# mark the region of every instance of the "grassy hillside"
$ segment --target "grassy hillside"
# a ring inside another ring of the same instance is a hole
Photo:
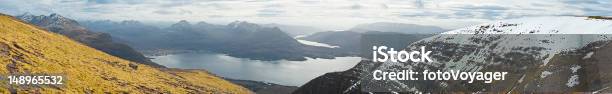
[[[252,93],[244,88],[219,78],[205,71],[197,70],[163,69],[154,68],[125,60],[109,55],[74,41],[66,37],[53,33],[45,31],[34,26],[5,15],[0,15],[0,68],[0,74],[4,78],[8,75],[25,74],[36,74],[65,75],[64,85],[46,85],[24,86],[10,86],[5,78],[0,83],[0,93],[12,92],[25,93],[56,93],[60,92],[77,93],[177,93],[181,94],[188,93]]]

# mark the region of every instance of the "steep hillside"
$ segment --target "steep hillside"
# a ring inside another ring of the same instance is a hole
[[[0,15],[0,65],[5,67],[0,69],[0,74],[4,77],[10,75],[63,75],[65,79],[64,85],[9,85],[7,81],[0,81],[0,92],[3,93],[15,92],[20,93],[177,93],[181,94],[190,93],[238,93],[242,94],[251,92],[246,89],[201,70],[160,69],[132,62],[116,57],[110,55],[79,43],[61,35],[46,31],[42,29],[6,15]]]
[[[432,51],[431,56],[434,62],[428,63],[402,62],[393,62],[375,63],[367,60],[363,61],[352,69],[342,72],[329,73],[313,80],[303,86],[294,93],[320,93],[324,92],[343,93],[388,92],[423,92],[427,93],[460,92],[470,93],[476,92],[511,93],[550,93],[573,92],[611,92],[609,88],[612,84],[609,80],[612,76],[608,67],[612,67],[608,62],[612,55],[607,54],[612,47],[610,43],[612,27],[612,21],[582,17],[537,17],[513,19],[484,24],[446,32],[410,44],[405,50],[418,50],[421,45]],[[467,83],[467,81],[447,80],[425,81],[421,80],[413,81],[394,81],[390,80],[380,81],[372,80],[372,70],[392,71],[407,70],[407,69],[419,72],[426,70],[438,70],[445,71],[456,70],[474,72],[509,72],[505,80],[495,81],[488,83],[477,81],[473,83]],[[331,84],[338,84],[340,90],[324,89]]]

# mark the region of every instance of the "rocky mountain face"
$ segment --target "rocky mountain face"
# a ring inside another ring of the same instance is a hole
[[[350,31],[359,32],[377,31],[390,32],[394,32],[408,34],[433,34],[440,33],[448,30],[435,26],[420,25],[414,24],[395,23],[385,22],[376,22],[378,23],[362,24],[358,25],[353,27],[354,28],[349,29]]]
[[[176,23],[166,28],[142,29],[146,26],[138,25],[128,25],[115,22],[109,23],[114,24],[112,29],[101,27],[102,26],[108,26],[102,22],[97,21],[91,22],[86,22],[85,26],[93,30],[108,32],[124,40],[128,41],[127,43],[150,54],[159,54],[156,52],[177,51],[175,52],[188,51],[209,51],[227,54],[234,57],[247,58],[258,60],[278,60],[282,59],[291,60],[305,60],[305,57],[318,58],[331,58],[344,55],[345,53],[333,50],[329,48],[305,45],[300,43],[277,27],[267,27],[252,23],[240,21],[233,22],[226,25],[221,25],[211,24],[204,22],[199,22],[194,24],[184,20]],[[143,34],[140,37],[130,36],[132,34]],[[110,30],[116,30],[111,32]]]
[[[154,63],[135,50],[129,46],[121,43],[114,42],[112,36],[106,33],[93,32],[82,26],[76,21],[62,16],[57,14],[50,14],[49,16],[41,15],[38,16],[26,13],[22,15],[16,16],[18,18],[22,20],[33,24],[48,30],[55,33],[61,34],[75,40],[94,48],[105,52],[106,53],[125,59],[132,61],[141,63],[157,67],[164,67],[155,63]]]
[[[359,84],[361,79],[362,75],[366,75],[374,66],[378,66],[381,64],[376,64],[372,62],[366,61],[360,61],[356,66],[352,68],[345,71],[327,73],[314,79],[303,85],[291,94],[353,94],[368,93],[361,91],[361,85]]]
[[[293,93],[299,94],[322,93],[359,93],[382,92],[431,93],[456,92],[474,93],[481,92],[510,93],[550,93],[573,92],[612,92],[608,87],[611,87],[609,69],[603,67],[612,67],[610,64],[606,63],[612,56],[607,54],[610,48],[610,32],[612,28],[612,21],[582,17],[537,17],[507,20],[479,25],[446,32],[414,42],[409,41],[405,50],[418,50],[422,45],[432,51],[431,57],[435,62],[427,63],[405,62],[372,62],[367,58],[351,69],[341,72],[328,73],[312,80]],[[441,80],[427,81],[421,80],[413,81],[373,80],[372,70],[392,71],[409,70],[420,72],[427,70],[439,70],[444,71],[457,70],[471,72],[508,72],[506,79],[489,83],[478,81],[471,83],[459,80]]]
[[[0,82],[0,93],[28,94],[63,93],[83,93],[87,94],[114,93],[174,93],[185,94],[189,93],[202,94],[213,93],[217,94],[221,93],[225,94],[229,93],[234,94],[248,94],[252,92],[247,89],[231,83],[203,70],[189,70],[158,68],[133,62],[114,56],[105,53],[87,46],[67,37],[67,36],[58,34],[8,15],[0,14],[0,47],[0,65],[6,68],[0,68],[0,74],[5,76],[14,75],[63,76],[63,84],[59,85],[21,85],[9,84],[7,80]]]

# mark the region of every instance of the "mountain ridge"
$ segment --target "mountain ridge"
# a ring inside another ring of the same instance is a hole
[[[120,43],[114,42],[112,36],[106,33],[93,32],[82,26],[76,21],[62,16],[58,14],[53,13],[48,16],[41,15],[37,16],[30,14],[26,13],[21,15],[15,16],[15,17],[25,21],[41,27],[53,32],[64,35],[70,38],[90,46],[99,50],[101,50],[112,55],[120,57],[129,60],[149,65],[157,67],[164,67],[151,61],[143,55],[136,51],[128,45]]]
[[[0,92],[7,93],[112,93],[242,93],[252,93],[245,88],[238,86],[206,72],[201,70],[188,70],[157,68],[133,62],[116,57],[87,46],[62,35],[51,32],[39,27],[13,17],[4,14],[0,14],[0,33],[0,65],[7,67],[5,68],[0,68],[0,75],[30,75],[34,74],[43,75],[60,75],[65,76],[66,82],[62,85],[20,86],[8,84],[4,80],[0,86]]]
[[[255,60],[290,60],[297,61],[306,60],[306,57],[315,58],[333,58],[336,56],[345,56],[344,52],[335,51],[329,48],[306,45],[302,44],[282,30],[277,27],[268,27],[257,24],[244,21],[237,21],[224,25],[217,25],[204,22],[200,22],[193,24],[186,20],[182,20],[166,28],[155,28],[148,30],[137,28],[139,27],[132,28],[125,26],[113,25],[118,29],[106,28],[102,28],[97,26],[108,26],[85,23],[88,28],[100,31],[106,31],[115,30],[120,32],[110,34],[116,34],[119,38],[131,41],[130,45],[150,54],[157,54],[154,52],[173,52],[191,51],[195,52],[202,51],[208,51],[226,54],[234,57],[254,59]],[[129,36],[134,34],[141,34],[141,36]]]

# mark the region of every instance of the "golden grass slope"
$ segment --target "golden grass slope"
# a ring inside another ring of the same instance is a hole
[[[148,66],[135,63],[112,56],[81,44],[61,35],[49,32],[6,15],[0,15],[0,68],[0,75],[4,78],[0,82],[0,93],[16,92],[19,93],[102,93],[177,93],[181,94],[188,93],[239,93],[237,94],[252,93],[247,89],[234,84],[201,70],[160,69],[154,68]],[[9,85],[6,76],[17,74],[37,74],[64,75],[64,85],[20,86]]]

